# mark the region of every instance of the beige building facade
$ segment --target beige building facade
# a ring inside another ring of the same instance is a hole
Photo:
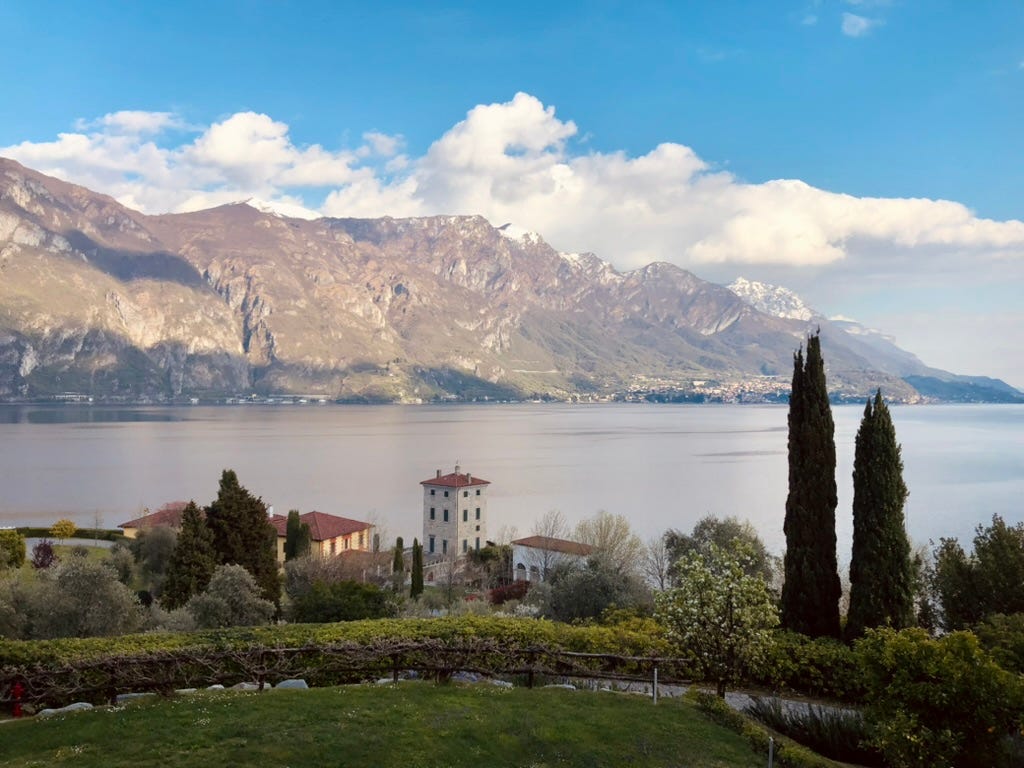
[[[460,556],[486,546],[487,528],[487,492],[490,482],[469,473],[463,473],[457,464],[453,473],[443,474],[439,468],[434,477],[420,482],[423,489],[423,541],[424,553],[427,558],[434,557]]]

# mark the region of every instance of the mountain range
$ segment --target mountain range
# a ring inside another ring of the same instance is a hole
[[[242,202],[192,213],[143,215],[106,196],[0,159],[0,399],[13,400],[90,397],[101,400],[168,401],[245,396],[307,396],[333,400],[411,402],[476,399],[661,397],[687,399],[785,396],[794,353],[808,333],[820,326],[830,385],[839,396],[862,397],[879,385],[891,399],[1013,399],[1021,394],[997,380],[962,377],[929,368],[881,334],[822,316],[782,289],[739,280],[729,290],[665,262],[622,273],[592,253],[559,253],[536,234],[474,216],[304,220],[281,215],[265,205]]]

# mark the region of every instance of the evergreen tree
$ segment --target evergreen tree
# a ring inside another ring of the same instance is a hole
[[[814,637],[822,636],[839,637],[840,631],[838,602],[841,594],[836,552],[835,511],[838,502],[835,476],[836,458],[834,439],[834,426],[829,403],[823,362],[820,349],[820,335],[808,337],[806,364],[801,350],[794,357],[794,370],[788,420],[789,489],[784,526],[787,546],[784,562],[785,577],[781,603],[782,624],[785,628]]]
[[[903,465],[890,414],[878,390],[872,402],[869,398],[855,442],[852,553],[850,572],[851,592],[846,634],[850,640],[860,637],[866,628],[887,626],[898,630],[913,625],[914,616],[913,574],[910,547],[905,529],[903,509],[908,492],[902,477]]]
[[[308,556],[311,548],[311,531],[309,525],[301,521],[298,510],[289,510],[286,527],[286,537],[284,545],[285,562],[300,557]]]
[[[183,511],[180,531],[167,570],[160,603],[167,609],[174,609],[185,605],[191,597],[205,591],[217,565],[217,554],[214,548],[213,535],[197,505],[190,501]]]
[[[417,599],[422,594],[424,586],[423,581],[423,546],[419,542],[414,538],[410,595],[413,599]]]
[[[206,521],[212,533],[218,561],[221,565],[234,564],[241,565],[252,574],[260,588],[262,597],[276,604],[280,596],[280,583],[278,579],[277,548],[277,532],[269,522],[266,504],[239,484],[236,474],[233,470],[223,470],[217,499],[206,509]]]

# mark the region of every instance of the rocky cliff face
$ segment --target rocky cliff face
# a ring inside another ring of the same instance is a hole
[[[167,398],[259,392],[410,401],[437,398],[552,396],[611,392],[634,386],[689,387],[694,379],[734,380],[767,374],[790,375],[793,352],[807,331],[806,322],[763,314],[728,290],[666,263],[621,274],[593,254],[559,254],[537,235],[494,226],[479,217],[296,220],[237,204],[189,214],[146,216],[120,206],[115,200],[0,160],[0,397],[32,397],[74,392],[98,396]],[[860,348],[837,341],[827,346],[831,382],[858,381],[876,369]],[[881,373],[864,387],[892,381]]]

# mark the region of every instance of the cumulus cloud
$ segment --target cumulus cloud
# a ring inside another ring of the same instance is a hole
[[[855,38],[864,36],[873,28],[881,23],[877,20],[847,12],[842,13],[841,30],[844,35]]]
[[[510,101],[476,106],[418,157],[403,155],[404,139],[376,132],[363,133],[361,146],[340,149],[295,145],[288,125],[265,114],[243,111],[206,126],[190,127],[172,113],[116,112],[51,142],[26,142],[0,151],[32,167],[114,195],[124,203],[147,212],[185,211],[248,198],[317,210],[323,215],[359,217],[478,213],[499,224],[510,221],[540,233],[562,251],[594,251],[623,269],[661,259],[690,267],[707,276],[735,274],[744,266],[833,268],[889,274],[919,270],[923,259],[931,269],[957,268],[968,257],[986,264],[1007,261],[1019,265],[1024,254],[1024,222],[984,220],[957,202],[922,199],[861,198],[818,189],[796,179],[750,184],[708,163],[684,144],[665,142],[642,154],[586,151],[577,125],[529,94],[517,93]]]

